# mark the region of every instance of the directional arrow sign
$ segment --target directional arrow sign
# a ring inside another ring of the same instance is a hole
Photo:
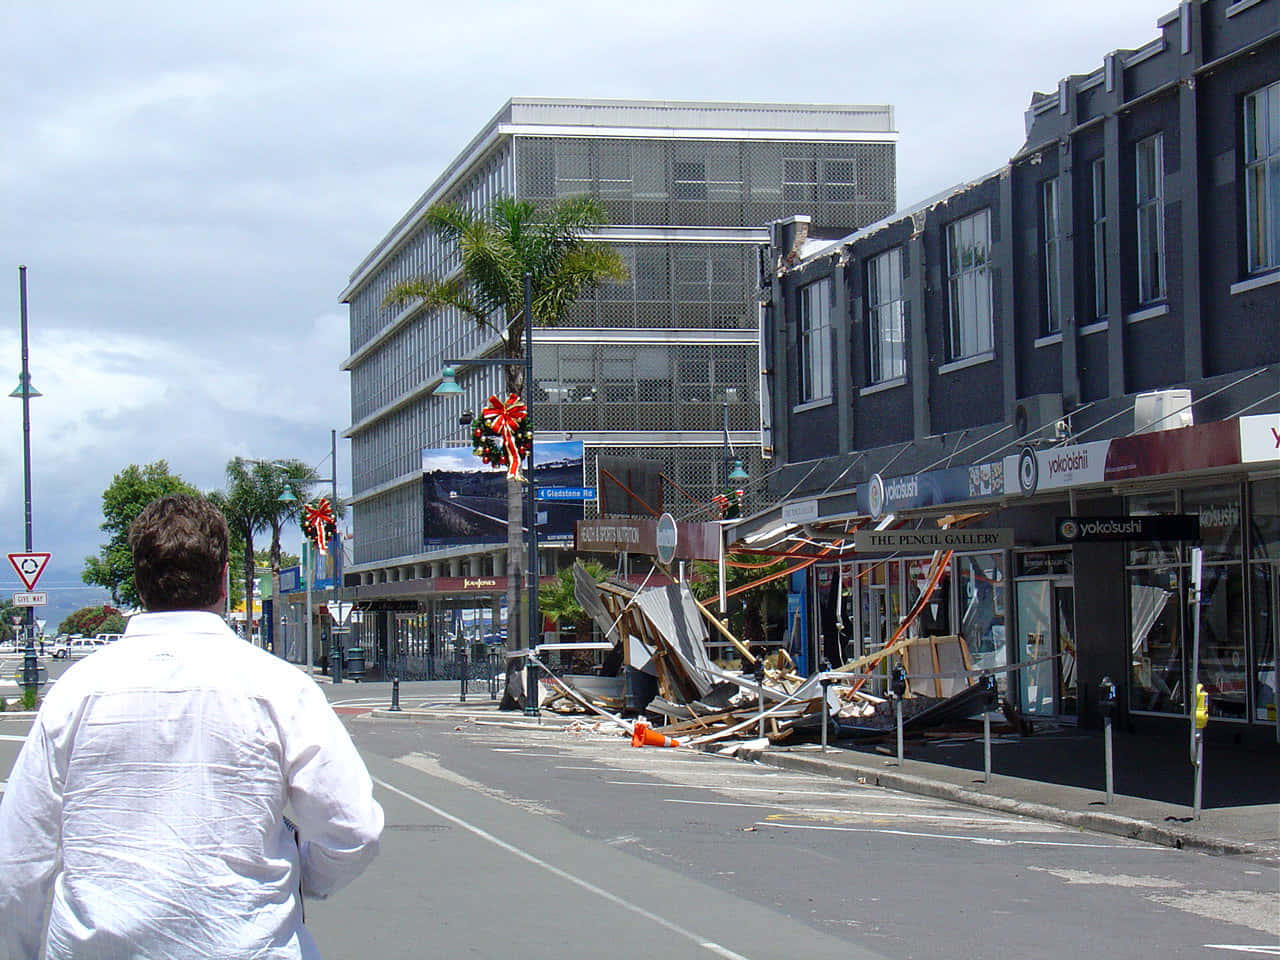
[[[51,553],[11,553],[7,555],[11,564],[28,590],[33,590],[37,582],[51,557]]]
[[[327,606],[330,614],[336,623],[340,625],[345,624],[354,607],[354,603],[350,602],[330,602]]]

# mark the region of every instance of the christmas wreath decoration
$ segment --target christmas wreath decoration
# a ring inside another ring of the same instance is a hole
[[[526,405],[513,392],[505,402],[491,395],[487,406],[472,422],[473,453],[488,465],[507,469],[509,478],[521,478],[520,465],[532,450],[532,429]]]
[[[721,519],[735,519],[741,516],[741,508],[744,496],[744,489],[730,489],[712,498],[712,502],[719,511]]]
[[[336,518],[328,498],[322,497],[313,504],[305,504],[302,509],[303,517],[301,526],[305,536],[315,545],[321,554],[326,554],[328,540],[337,538],[338,532]]]

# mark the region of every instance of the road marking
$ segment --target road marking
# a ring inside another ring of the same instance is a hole
[[[747,960],[747,958],[678,925],[590,882],[566,871],[426,801],[377,778],[373,778],[374,782],[383,788],[412,802],[484,840],[566,881],[615,905],[630,911],[728,960]]]
[[[723,793],[741,792],[786,794],[797,796],[812,796],[849,798],[856,795],[858,799],[890,799],[907,803],[935,803],[939,801],[900,796],[890,798],[887,794],[867,793],[856,793],[854,788],[844,792],[810,791],[783,789],[775,786],[756,787],[732,785],[710,785],[676,784],[659,781],[649,782],[615,781],[609,780],[606,784],[619,785],[673,788],[699,790],[710,790]]]
[[[845,816],[891,817],[896,819],[951,820],[974,823],[1009,824],[1017,822],[1008,819],[959,816],[940,814],[915,814],[880,811],[873,812],[833,808],[815,808],[795,807],[794,812],[804,814],[835,814]],[[773,809],[787,809],[783,804],[750,803],[692,800],[669,798],[664,798],[663,802],[680,804]]]
[[[1148,850],[1164,852],[1164,848],[1148,847],[1137,845],[1081,843],[1075,842],[1030,840],[995,838],[959,835],[944,835],[889,829],[866,828],[799,824],[790,824],[765,821],[754,823],[755,827],[772,827],[784,829],[812,830],[861,833],[879,833],[909,837],[969,842],[980,845],[1002,846],[1007,845],[1027,845],[1105,849]]]
[[[1270,956],[1280,956],[1280,946],[1256,945],[1206,944],[1205,947],[1209,949],[1215,949]]]
[[[9,735],[0,735],[0,741],[13,742],[25,742],[27,738],[26,737]]]

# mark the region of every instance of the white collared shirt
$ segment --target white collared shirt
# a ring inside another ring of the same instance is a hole
[[[49,960],[144,957],[153,960],[204,958],[307,958],[319,956],[300,919],[299,878],[307,896],[324,896],[353,880],[376,855],[384,818],[365,765],[317,685],[297,668],[243,641],[210,612],[135,614],[122,639],[77,663],[50,690],[0,798],[0,960],[36,960],[51,885],[46,951]],[[284,819],[286,808],[299,827],[301,854]]]

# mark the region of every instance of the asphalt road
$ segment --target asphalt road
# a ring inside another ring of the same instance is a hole
[[[487,714],[456,704],[456,686],[404,685],[403,703],[435,702],[439,716],[428,722],[370,720],[359,714],[388,700],[386,684],[326,687],[366,759],[388,817],[382,854],[366,875],[331,900],[308,905],[308,922],[327,956],[396,960],[426,956],[564,958],[880,958],[1014,956],[1021,958],[1280,956],[1280,876],[1274,867],[1104,837],[891,791],[783,771],[683,749],[633,749],[619,736],[584,725]],[[10,769],[27,721],[0,720],[0,772]]]

